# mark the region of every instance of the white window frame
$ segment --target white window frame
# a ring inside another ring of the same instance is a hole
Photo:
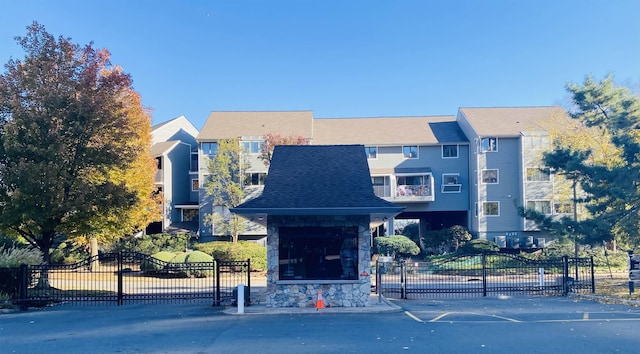
[[[191,180],[191,191],[194,192],[199,191],[199,180],[198,178],[194,178],[192,179]],[[194,189],[194,187],[197,183],[197,188]]]
[[[418,159],[419,157],[419,146],[415,145],[404,145],[406,146],[402,146],[402,150],[403,158],[406,159]],[[415,156],[410,155],[412,154],[407,155],[405,152],[405,148],[414,148],[415,146]]]
[[[486,202],[482,202],[482,215],[484,216],[491,217],[495,217],[500,216],[500,202],[498,201],[484,201]],[[495,203],[497,206],[497,214],[486,214],[485,211],[485,206],[490,203],[493,204]]]
[[[527,200],[525,203],[526,208],[535,210],[535,211],[544,215],[552,215],[553,211],[552,208],[553,206],[550,200],[546,200],[542,199],[538,200],[537,199],[535,200]],[[547,203],[548,205],[548,213],[545,213],[541,211],[534,207],[535,208],[529,208],[529,203]]]
[[[391,179],[392,179],[391,175],[372,175],[371,178],[372,184],[374,188],[374,194],[375,192],[375,188],[378,187],[383,187],[383,191],[387,192],[389,193],[383,193],[382,192],[383,196],[378,196],[384,198],[388,198],[393,196],[391,185]],[[384,182],[384,184],[380,185],[375,185],[374,183],[374,179],[376,178],[382,178]]]
[[[441,155],[442,159],[455,159],[459,158],[459,145],[457,144],[446,144],[441,146]],[[455,156],[445,156],[445,147],[455,147]]]
[[[261,146],[264,142],[265,141],[257,140],[241,140],[241,145],[245,154],[252,155],[256,155],[260,154]],[[252,151],[254,144],[257,144],[257,151]],[[247,144],[249,148],[247,150]]]
[[[522,141],[523,149],[528,150],[546,150],[550,149],[551,145],[551,138],[547,135],[522,135]]]
[[[498,138],[496,137],[484,137],[486,138],[482,138],[480,143],[481,151],[486,152],[497,152],[498,150]],[[491,142],[493,140],[494,144],[492,146]]]
[[[218,143],[216,142],[202,142],[200,148],[202,152],[202,155],[205,156],[212,157],[216,155],[218,148]],[[211,152],[211,147],[212,147],[215,146],[215,151]],[[205,152],[205,146],[209,147]]]
[[[378,156],[378,147],[376,146],[365,146],[365,152],[367,156],[367,159],[372,160],[377,160]],[[370,149],[374,149],[375,151],[375,156],[372,157],[370,153]]]
[[[458,173],[443,173],[442,176],[442,181],[441,192],[444,193],[460,193],[461,191],[460,174]],[[457,181],[457,183],[447,183],[447,177],[456,177]],[[450,190],[445,190],[448,189]]]
[[[267,173],[265,172],[259,172],[256,171],[252,172],[245,172],[245,175],[244,186],[247,187],[264,186],[267,177]],[[253,175],[257,175],[259,183],[260,181],[263,183],[253,184],[253,180]],[[250,183],[247,183],[248,180]]]
[[[499,178],[500,172],[499,174],[499,169],[483,169],[481,170],[480,179],[482,184],[499,184]],[[496,171],[496,173],[495,182],[485,182],[485,180],[484,173],[490,171]]]

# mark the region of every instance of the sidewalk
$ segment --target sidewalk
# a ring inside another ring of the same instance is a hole
[[[369,306],[363,307],[327,307],[319,309],[308,307],[303,308],[299,307],[267,307],[263,302],[244,307],[244,313],[239,313],[237,307],[230,307],[222,311],[223,313],[231,315],[272,314],[301,314],[324,313],[370,313],[393,312],[397,312],[402,311],[400,307],[392,303],[383,297],[380,297],[376,294],[371,294],[370,299]]]

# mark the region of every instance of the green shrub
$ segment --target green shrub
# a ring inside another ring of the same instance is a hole
[[[266,247],[247,241],[239,241],[235,244],[231,242],[221,241],[213,241],[215,242],[202,243],[193,245],[195,249],[211,255],[215,259],[223,261],[243,261],[250,259],[252,271],[262,271],[266,270],[267,264]]]
[[[89,257],[90,255],[88,251],[82,247],[75,246],[70,242],[61,242],[57,247],[50,251],[50,264],[74,264],[79,262]]]
[[[0,293],[4,293],[8,297],[10,297],[18,295],[19,289],[19,273],[17,269],[22,264],[34,265],[41,264],[42,260],[42,255],[40,251],[31,248],[21,247],[15,245],[10,247],[0,246],[0,268],[17,268],[13,270],[4,270],[0,271]]]
[[[171,261],[175,257],[176,253],[172,252],[165,251],[161,251],[151,256],[159,261],[154,261],[144,260],[140,266],[141,270],[146,271],[157,271],[163,269],[167,263]]]
[[[203,252],[199,251],[192,251],[187,253],[186,257],[187,271],[187,276],[192,277],[205,277],[213,275],[213,269],[200,269],[192,267],[189,267],[189,264],[194,263],[209,262],[213,262],[213,257]]]
[[[159,234],[136,236],[127,236],[120,239],[114,243],[109,247],[109,252],[130,251],[134,251],[148,255],[155,254],[161,251],[176,252],[182,252],[190,246],[190,236],[184,233],[180,233],[174,236],[170,234]]]
[[[0,246],[0,268],[4,268],[19,267],[20,264],[37,265],[42,263],[42,254],[39,250],[31,248],[25,247],[20,247],[15,245],[10,247]]]
[[[417,255],[420,253],[420,249],[414,241],[403,235],[392,235],[394,236],[378,237],[374,238],[375,253],[391,256],[395,258],[400,257],[407,257],[413,255]]]
[[[207,262],[211,262],[213,261],[213,257],[212,256],[201,251],[192,251],[187,254],[186,258],[186,262],[189,263]]]
[[[175,254],[173,258],[168,262],[172,263],[186,263],[187,253],[188,252],[182,252]]]
[[[467,242],[459,249],[459,252],[463,254],[477,254],[485,252],[496,252],[500,250],[499,246],[495,242],[483,239],[475,239]]]

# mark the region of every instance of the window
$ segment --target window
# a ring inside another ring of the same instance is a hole
[[[205,142],[201,144],[201,146],[203,155],[205,155],[211,157],[215,156],[217,152],[217,147],[218,147],[217,143],[213,142]]]
[[[443,145],[442,148],[442,158],[458,158],[458,145]]]
[[[156,160],[157,164],[157,168],[158,170],[162,170],[162,157],[157,157]]]
[[[550,201],[546,200],[541,200],[539,201],[527,201],[526,205],[527,209],[534,210],[539,213],[547,215],[551,214],[551,206]]]
[[[460,178],[459,174],[443,174],[442,181],[442,192],[445,193],[459,193],[461,190]]]
[[[390,191],[389,176],[373,176],[371,179],[373,184],[374,194],[379,197],[390,197],[391,195]]]
[[[489,169],[485,170],[482,170],[482,183],[487,184],[497,184],[498,182],[498,170],[496,169]]]
[[[554,203],[554,213],[557,214],[572,214],[573,212],[573,203],[571,202],[561,202],[557,201],[555,202]]]
[[[497,151],[497,138],[493,137],[488,137],[490,138],[482,138],[481,143],[481,147],[482,151],[488,151],[493,152]]]
[[[267,174],[263,172],[253,172],[251,173],[246,173],[245,176],[245,186],[255,186],[264,185],[266,178]]]
[[[191,190],[194,191],[199,191],[199,180],[197,179],[192,179],[191,182]]]
[[[198,221],[199,211],[198,209],[182,209],[182,222],[197,221]]]
[[[550,169],[548,168],[527,168],[526,171],[526,180],[529,181],[550,181]]]
[[[483,207],[482,209],[483,215],[488,216],[499,216],[499,202],[483,202]]]
[[[190,171],[192,172],[194,172],[198,171],[198,154],[197,150],[191,152],[190,167]]]
[[[550,141],[549,136],[523,136],[522,139],[523,149],[542,150],[546,150],[550,148]]]
[[[343,279],[354,280],[358,279],[358,227],[279,227],[279,280],[311,280],[315,279],[332,280]]]
[[[409,159],[418,158],[418,147],[416,146],[403,146],[403,154],[404,158]]]
[[[243,141],[242,144],[243,149],[245,153],[252,154],[259,154],[260,152],[260,147],[263,143],[260,141]]]
[[[377,147],[365,147],[365,151],[368,159],[377,159]]]

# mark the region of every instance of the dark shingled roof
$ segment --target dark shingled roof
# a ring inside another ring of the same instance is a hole
[[[276,146],[262,195],[233,208],[232,211],[241,215],[255,214],[290,215],[362,215],[395,216],[404,209],[378,197],[374,193],[365,151],[363,145],[304,145],[302,146]]]

